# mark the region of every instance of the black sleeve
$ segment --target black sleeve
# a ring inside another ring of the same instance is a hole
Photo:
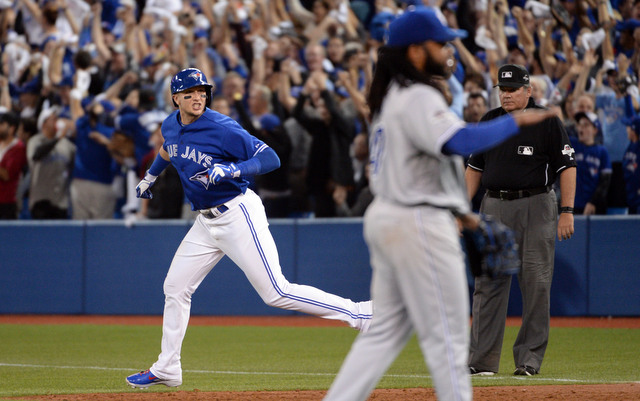
[[[344,118],[343,114],[340,110],[333,94],[326,89],[321,92],[321,95],[329,112],[336,123],[342,126],[349,124],[349,122]]]
[[[282,126],[278,126],[268,135],[263,135],[263,130],[258,130],[254,136],[262,141],[275,151],[279,158],[284,160],[289,158],[292,150],[292,145],[291,140],[289,136]]]
[[[551,167],[554,172],[558,173],[563,170],[570,167],[576,167],[577,165],[574,157],[574,153],[567,133],[561,120],[557,117],[550,118],[546,125],[546,129],[549,136],[549,142],[550,146],[549,153],[549,162]]]
[[[37,147],[34,153],[33,157],[33,161],[39,161],[45,158],[55,147],[58,141],[57,139],[53,139],[44,143]]]
[[[247,41],[243,24],[239,23],[230,23],[229,28],[234,31],[235,34],[236,44],[241,56],[245,63],[248,69],[251,70],[253,59],[253,50],[251,44]]]
[[[276,91],[272,91],[272,96],[271,100],[272,108],[272,112],[280,118],[280,120],[284,122],[288,117],[288,114],[283,105],[280,101],[278,97],[278,95]]]
[[[297,102],[295,106],[292,114],[296,121],[306,130],[313,136],[316,131],[317,124],[322,123],[321,119],[314,118],[308,115],[304,111],[304,106],[309,96],[301,93],[298,97]]]
[[[234,106],[238,114],[239,122],[242,127],[253,136],[256,136],[258,130],[254,126],[248,112],[245,108],[243,102],[240,100],[234,100]]]
[[[606,206],[606,201],[609,187],[612,175],[611,173],[601,173],[600,175],[598,184],[594,193],[589,202],[597,206]]]

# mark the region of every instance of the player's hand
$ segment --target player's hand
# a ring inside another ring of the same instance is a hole
[[[221,182],[225,180],[229,180],[240,176],[240,171],[238,167],[233,163],[229,163],[228,165],[216,163],[208,172],[210,182],[216,185]]]
[[[154,198],[150,190],[153,185],[157,177],[147,173],[145,176],[136,187],[136,196],[139,198],[150,199]]]
[[[511,113],[513,118],[515,119],[517,125],[521,127],[524,126],[536,124],[548,118],[556,116],[556,112],[552,109],[527,109],[523,111],[518,111]]]

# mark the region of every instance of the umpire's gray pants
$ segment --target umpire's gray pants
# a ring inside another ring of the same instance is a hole
[[[549,333],[550,307],[550,293],[553,271],[557,216],[556,196],[553,190],[546,193],[516,200],[503,201],[485,196],[481,205],[480,212],[493,216],[515,231],[522,265],[518,280],[522,294],[523,311],[522,316],[522,324],[513,347],[514,362],[516,367],[527,365],[539,370],[547,347]],[[473,297],[472,318],[470,341],[469,365],[477,369],[498,372],[506,318],[511,281],[511,276],[493,280],[485,277],[476,279]]]

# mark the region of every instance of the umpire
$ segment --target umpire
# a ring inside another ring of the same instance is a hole
[[[474,196],[481,184],[487,189],[481,204],[480,212],[492,216],[515,231],[522,265],[518,278],[523,300],[522,325],[513,347],[515,375],[533,376],[539,372],[548,342],[550,314],[550,293],[554,264],[556,225],[558,240],[570,239],[574,231],[573,210],[576,180],[576,164],[568,136],[560,119],[553,117],[531,126],[521,128],[521,133],[507,140],[502,144],[481,154],[473,154],[468,161],[465,177],[470,199]],[[475,375],[492,375],[498,372],[512,275],[494,279],[483,277],[476,278],[473,299],[469,362],[470,374]],[[539,108],[533,101],[528,71],[520,65],[508,64],[498,70],[498,84],[501,107],[491,110],[483,116],[482,121],[490,120],[514,111]],[[559,218],[556,196],[552,186],[559,176],[561,203]]]

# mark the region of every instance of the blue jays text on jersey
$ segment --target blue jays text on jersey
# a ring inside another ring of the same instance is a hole
[[[180,157],[184,159],[189,159],[207,168],[211,167],[212,163],[213,157],[194,148],[190,148],[190,146],[186,146],[184,153],[178,155],[178,144],[173,144],[166,149],[168,153],[171,158]]]
[[[232,180],[225,181],[215,186],[209,182],[208,171],[215,163],[237,163],[248,160],[266,148],[266,144],[248,133],[233,119],[206,108],[204,113],[193,123],[184,126],[179,120],[179,112],[176,111],[166,118],[162,125],[162,134],[164,138],[164,147],[170,157],[171,162],[178,172],[187,198],[191,203],[193,210],[207,209],[224,203],[245,192],[249,183],[246,179],[239,177]]]

